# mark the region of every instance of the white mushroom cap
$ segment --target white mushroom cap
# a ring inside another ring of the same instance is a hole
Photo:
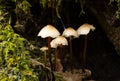
[[[46,26],[42,28],[38,34],[38,36],[41,36],[43,38],[50,37],[54,38],[60,35],[59,31],[53,26],[51,25],[46,25]]]
[[[53,48],[57,48],[58,45],[56,43],[54,38],[50,43],[51,47]]]
[[[48,48],[47,46],[44,46],[40,48],[41,51],[45,51],[49,49]]]
[[[95,29],[95,27],[94,26],[87,23],[86,23],[82,25],[77,29],[78,34],[81,35],[87,35],[90,31],[90,30],[94,31]]]
[[[52,40],[50,44],[52,48],[56,48],[60,45],[68,45],[68,42],[66,38],[62,36],[58,36],[58,37]]]
[[[78,36],[78,35],[77,31],[72,28],[73,27],[69,27],[64,30],[62,35],[66,37],[68,37],[72,36],[77,38]]]

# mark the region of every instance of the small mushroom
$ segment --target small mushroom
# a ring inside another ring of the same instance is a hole
[[[77,29],[78,35],[85,35],[85,41],[84,46],[83,59],[83,72],[85,72],[86,62],[86,55],[87,41],[87,35],[89,34],[90,30],[94,31],[95,29],[95,27],[94,26],[87,23],[86,23],[82,25]]]
[[[46,52],[48,49],[48,47],[44,46],[39,49],[43,52],[44,52],[44,64],[46,68],[47,57],[46,59]]]
[[[46,26],[42,28],[38,34],[38,36],[41,36],[43,38],[48,38],[48,52],[50,64],[51,70],[53,70],[53,67],[51,59],[51,53],[49,52],[51,52],[50,48],[51,50],[50,45],[51,38],[54,38],[60,35],[59,31],[53,26],[51,25],[46,25]]]
[[[72,37],[76,37],[75,38],[79,37],[79,36],[76,30],[75,30],[71,27],[69,27],[64,30],[62,35],[66,37],[69,37],[69,42],[70,46],[69,50],[70,48],[70,63],[71,73],[73,69],[73,62],[72,64],[73,59],[72,50]]]
[[[94,26],[87,23],[86,23],[82,25],[77,29],[78,35],[87,35],[90,31],[90,30],[94,31],[95,29],[95,27]]]
[[[58,69],[56,70],[60,72],[63,70],[63,67],[61,63],[60,64],[60,60],[57,55],[57,47],[65,45],[68,45],[67,39],[66,38],[62,36],[58,36],[58,37],[52,40],[50,44],[52,48],[55,48],[55,69]],[[58,68],[56,68],[56,67],[57,67]]]
[[[67,39],[66,38],[62,36],[59,36],[57,37],[51,41],[50,46],[51,44],[51,47],[55,48],[62,44],[63,45],[68,45]]]
[[[38,34],[38,36],[41,36],[43,38],[50,37],[54,38],[60,35],[59,31],[53,26],[51,25],[46,25],[46,26],[42,28]]]
[[[69,27],[64,30],[62,35],[66,37],[71,37],[72,36],[76,38],[78,37],[78,33],[75,31],[77,30],[75,30],[71,27]]]

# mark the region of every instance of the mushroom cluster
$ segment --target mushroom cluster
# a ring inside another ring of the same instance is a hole
[[[90,30],[94,31],[95,29],[95,27],[94,26],[87,23],[86,23],[82,25],[76,30],[71,27],[65,28],[65,29],[62,34],[62,36],[60,36],[60,33],[54,26],[50,25],[46,25],[46,26],[42,28],[38,34],[38,36],[41,36],[43,38],[48,38],[48,48],[41,48],[42,51],[46,52],[46,50],[48,50],[49,59],[51,70],[53,70],[53,67],[51,59],[51,53],[50,49],[53,48],[55,48],[55,62],[56,64],[54,65],[58,66],[56,65],[59,61],[59,66],[60,64],[60,58],[59,60],[56,52],[57,50],[57,47],[68,45],[68,42],[66,38],[70,39],[69,40],[70,49],[69,47],[70,53],[69,57],[70,61],[69,59],[71,71],[72,73],[73,66],[73,62],[72,64],[73,59],[72,48],[72,40],[73,38],[77,38],[81,35],[84,35],[85,37],[84,49],[83,54],[83,69],[82,67],[83,72],[87,71],[85,70],[86,66],[86,56],[87,40],[87,36],[90,32]],[[46,67],[46,53],[44,55],[44,59],[45,65]],[[63,68],[61,64],[62,69],[58,71],[62,71]],[[53,38],[53,40],[50,39]]]

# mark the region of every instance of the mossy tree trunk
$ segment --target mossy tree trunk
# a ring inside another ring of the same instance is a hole
[[[120,20],[116,18],[115,11],[116,11],[115,6],[111,7],[108,3],[107,0],[102,2],[99,4],[103,4],[105,6],[100,5],[98,9],[97,4],[88,8],[88,12],[89,10],[91,14],[95,16],[94,17],[98,20],[97,21],[101,28],[105,33],[108,38],[115,48],[116,52],[120,55]],[[95,2],[89,5],[89,6],[94,4]]]

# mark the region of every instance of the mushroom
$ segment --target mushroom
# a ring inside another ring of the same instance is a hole
[[[60,35],[59,31],[53,26],[51,25],[46,25],[46,26],[42,28],[38,34],[38,36],[41,36],[43,38],[50,37],[54,38]]]
[[[60,47],[64,45],[68,45],[67,39],[66,38],[62,36],[58,36],[57,38],[53,39],[50,43],[51,47],[54,48],[55,48],[55,69],[57,69],[57,71],[59,71],[59,72],[63,70],[63,68],[60,62],[60,60],[57,55],[57,47],[59,47],[60,45]],[[57,65],[59,67],[57,68],[56,67]]]
[[[43,38],[48,38],[48,52],[50,64],[51,70],[53,70],[53,68],[51,59],[51,55],[50,52],[51,52],[50,48],[51,50],[50,45],[51,38],[54,38],[60,35],[59,31],[53,26],[51,25],[46,25],[46,26],[42,28],[38,34],[38,36],[41,36]]]
[[[55,48],[59,46],[60,45],[68,45],[67,39],[66,38],[62,36],[60,36],[56,37],[56,38],[52,40],[50,44],[52,48]]]
[[[84,46],[83,59],[83,72],[85,72],[86,62],[86,55],[87,41],[87,35],[89,34],[90,30],[94,31],[95,29],[95,27],[94,26],[87,23],[86,23],[82,25],[77,29],[78,35],[85,35],[85,41]]]
[[[69,42],[70,46],[69,50],[70,48],[70,63],[71,71],[72,73],[73,66],[73,62],[72,64],[73,59],[72,54],[72,37],[78,38],[77,37],[79,36],[76,30],[75,30],[71,27],[69,27],[64,30],[62,35],[66,37],[69,37]]]
[[[46,52],[48,49],[48,47],[44,46],[39,49],[43,52],[44,52],[44,64],[46,68],[46,61],[47,63],[46,56]]]
[[[86,23],[82,25],[77,29],[78,35],[87,35],[90,31],[90,30],[94,31],[95,29],[95,27],[94,26],[87,23]]]
[[[66,37],[71,37],[72,36],[76,38],[78,37],[78,33],[75,31],[77,30],[75,30],[71,27],[69,27],[64,30],[62,35]]]

